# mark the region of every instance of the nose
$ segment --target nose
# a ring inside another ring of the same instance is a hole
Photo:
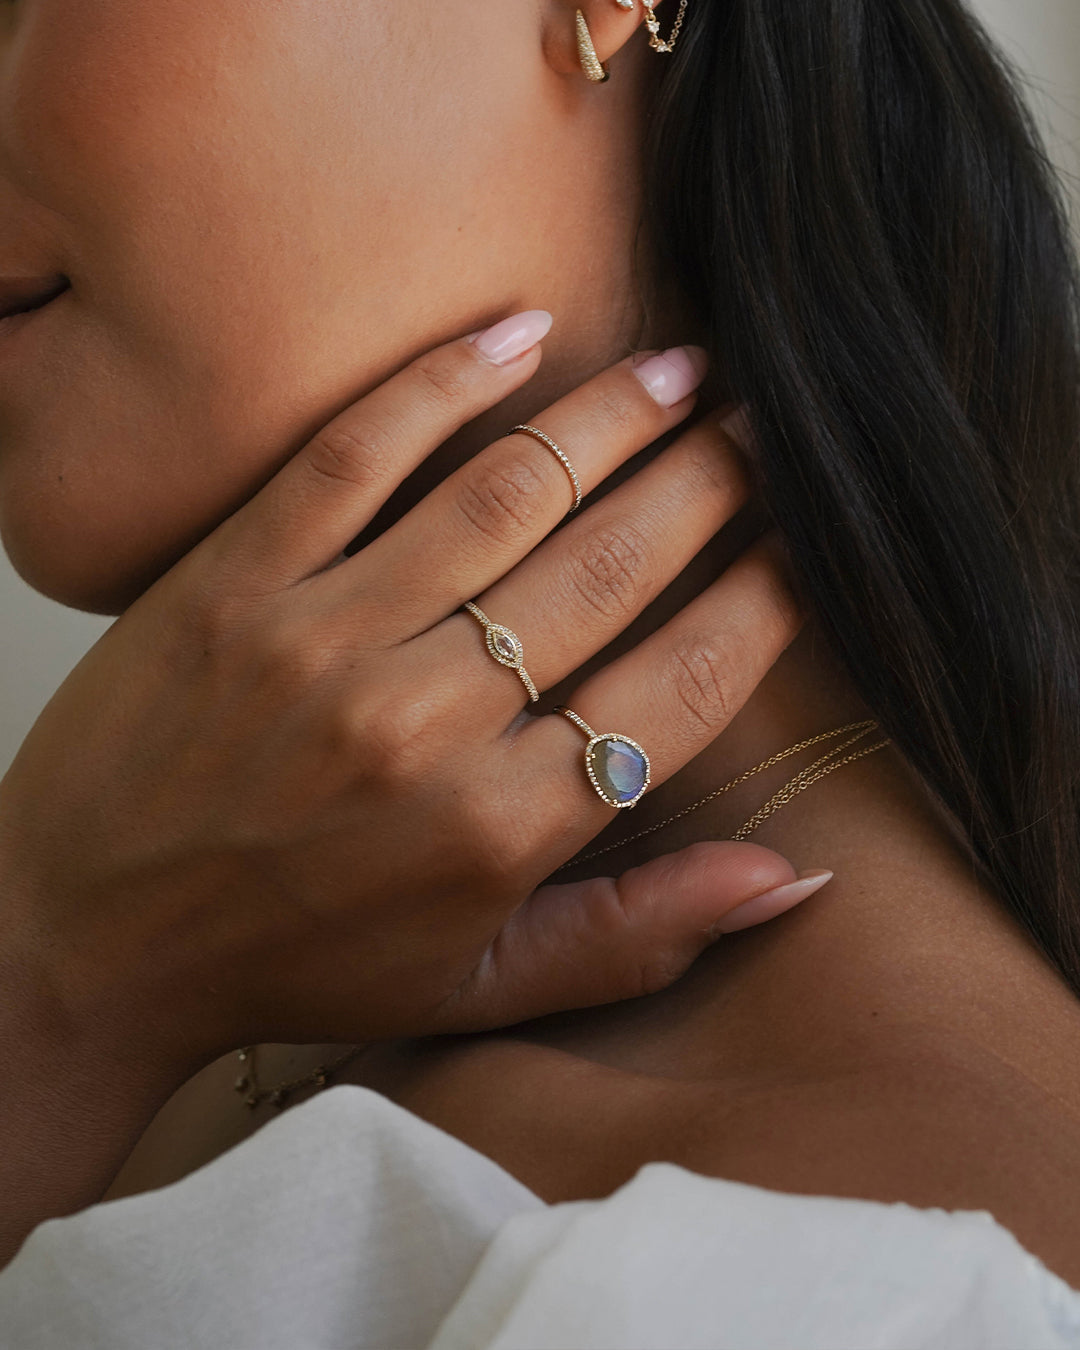
[[[0,276],[0,319],[13,314],[42,307],[69,287],[69,279],[59,274],[47,276]]]

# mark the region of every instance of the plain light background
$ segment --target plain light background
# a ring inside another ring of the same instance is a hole
[[[0,555],[0,758],[0,776],[6,771],[24,737],[51,695],[88,648],[103,634],[114,620],[72,611],[36,594],[17,576],[5,557]],[[974,8],[1025,74],[1031,102],[1043,126],[1050,152],[1065,174],[1072,192],[1074,228],[1080,240],[1080,0],[972,0]]]

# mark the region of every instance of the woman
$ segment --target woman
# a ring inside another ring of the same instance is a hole
[[[14,1344],[720,1345],[1080,1345],[1080,1223],[1064,1198],[1080,1177],[1077,614],[1077,284],[1058,189],[999,57],[956,2],[682,0],[665,29],[641,3],[269,6],[20,0],[5,13],[2,140],[8,270],[42,274],[2,374],[4,543],[23,575],[47,595],[120,618],[46,709],[0,788],[0,867],[8,900],[8,1187],[26,1224],[105,1198],[129,1198],[39,1226],[0,1279]],[[773,810],[788,758],[687,809],[795,743],[867,722],[883,733]],[[735,900],[790,882],[795,868],[828,862],[833,878],[812,904],[699,950]],[[346,1042],[366,1043],[329,1089],[217,1158],[274,1112],[233,1093],[237,1047],[261,1044],[241,1091],[321,1074]],[[593,730],[618,733],[622,765],[581,758]],[[778,538],[792,561],[799,600],[787,593]],[[530,677],[550,714],[528,721]]]

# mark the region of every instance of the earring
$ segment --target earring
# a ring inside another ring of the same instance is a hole
[[[658,37],[659,29],[659,23],[654,13],[654,5],[657,0],[642,0],[645,11],[645,21],[649,34],[649,45],[658,52],[671,52],[683,21],[687,0],[681,0],[679,10],[671,33],[666,43]],[[623,0],[617,0],[621,5]]]
[[[605,82],[610,78],[610,73],[598,59],[585,18],[582,12],[579,8],[576,12],[576,29],[580,63],[586,76],[592,81]]]
[[[635,4],[635,0],[615,0],[619,7],[625,10],[632,10]]]

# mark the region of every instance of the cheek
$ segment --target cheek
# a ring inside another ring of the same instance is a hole
[[[31,361],[13,380],[11,365],[0,371],[0,533],[14,564],[30,584],[67,604],[114,613],[241,503],[328,417],[412,355],[446,336],[445,326],[503,300],[512,261],[493,238],[512,167],[500,151],[516,141],[507,99],[480,48],[447,16],[416,8],[404,23],[361,0],[264,4],[145,0],[33,0],[15,34],[0,103],[0,139],[10,180],[45,211],[56,267],[71,276],[73,289],[43,314]],[[425,63],[424,43],[452,56],[456,39],[460,59]],[[529,244],[518,220],[514,246]],[[490,134],[501,115],[505,136]]]

